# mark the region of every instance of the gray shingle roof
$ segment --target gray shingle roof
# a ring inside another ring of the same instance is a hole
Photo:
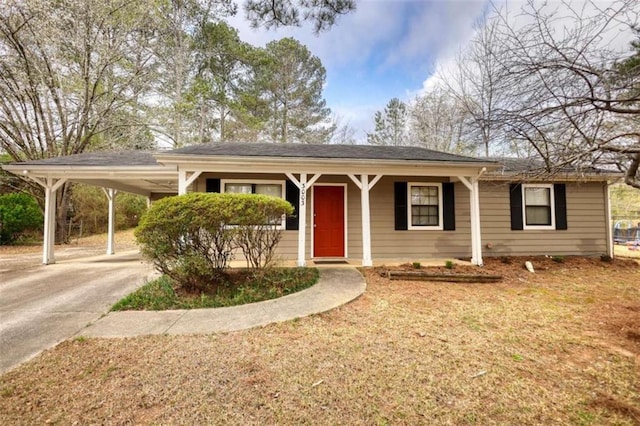
[[[446,161],[472,163],[490,163],[494,161],[440,152],[418,147],[402,146],[336,145],[288,144],[250,143],[211,143],[190,146],[166,152],[164,154],[215,156],[269,157],[307,158],[328,159],[356,159],[391,160]]]
[[[154,152],[133,150],[131,151],[103,152],[91,152],[45,159],[39,160],[30,160],[19,163],[13,163],[27,166],[45,165],[48,166],[90,166],[117,167],[140,166],[154,166],[159,165],[153,156]]]

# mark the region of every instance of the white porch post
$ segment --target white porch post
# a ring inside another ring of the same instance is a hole
[[[380,179],[383,175],[377,175],[369,182],[369,175],[365,174],[360,175],[360,179],[358,180],[355,175],[349,174],[350,179],[357,185],[361,192],[361,204],[362,226],[362,235],[363,253],[362,266],[372,266],[371,241],[370,212],[370,207],[369,192]]]
[[[107,248],[106,255],[114,255],[114,244],[115,222],[115,197],[117,193],[117,190],[110,188],[107,189],[103,188],[103,190],[108,200],[108,229]]]
[[[190,185],[201,175],[202,171],[193,171],[189,176],[187,170],[178,170],[178,195],[182,195],[186,194]]]
[[[474,177],[473,181],[472,186],[473,211],[473,216],[475,219],[475,227],[472,227],[472,230],[475,234],[475,244],[476,248],[475,259],[476,260],[472,259],[472,263],[479,266],[483,265],[482,251],[481,232],[480,216],[479,193],[479,188],[478,179]]]
[[[613,242],[612,233],[611,207],[610,194],[610,185],[608,181],[605,184],[604,192],[605,200],[605,211],[606,225],[605,230],[607,255],[612,258],[615,256]]]
[[[471,241],[472,255],[471,261],[474,265],[483,266],[481,239],[480,217],[479,200],[479,190],[478,179],[480,175],[476,176],[478,177],[468,178],[459,175],[459,178],[464,185],[470,190]]]
[[[306,202],[307,180],[307,173],[301,173],[299,183],[300,197],[299,195],[298,217],[299,221],[298,240],[298,251],[297,266],[301,267],[306,265],[305,257],[306,237]]]
[[[369,187],[369,176],[363,173],[360,178],[361,186],[361,199],[362,221],[363,256],[362,262],[362,266],[372,266],[371,245],[370,216]]]
[[[302,267],[306,265],[306,261],[305,257],[306,251],[306,219],[307,215],[306,210],[306,201],[308,188],[312,186],[318,179],[322,175],[319,173],[315,174],[309,180],[306,173],[301,173],[299,180],[291,173],[286,172],[286,176],[299,188],[298,225],[298,245],[297,266]]]

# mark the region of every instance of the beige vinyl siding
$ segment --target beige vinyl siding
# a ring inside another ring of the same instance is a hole
[[[447,179],[437,178],[401,176],[384,176],[370,193],[372,256],[374,260],[381,259],[412,260],[430,258],[471,257],[470,238],[469,190],[461,183],[457,182],[454,186],[456,221],[456,231],[432,230],[395,230],[394,182],[423,182],[428,183],[449,181]]]
[[[484,182],[480,182],[480,203],[483,250],[483,256],[518,255],[594,255],[606,253],[605,191],[604,182],[588,183],[566,183],[567,222],[568,230],[511,230],[509,184],[500,182]],[[492,248],[487,248],[488,243]]]
[[[510,224],[509,183],[480,181],[480,201],[483,256],[558,254],[567,255],[593,255],[606,253],[605,194],[604,183],[566,183],[568,230],[533,230],[511,231]],[[394,182],[447,182],[448,178],[438,178],[403,176],[384,176],[370,192],[372,258],[378,261],[388,259],[407,261],[431,258],[469,258],[471,253],[469,190],[460,181],[454,184],[455,199],[456,231],[432,230],[395,230]],[[347,198],[346,206],[347,212],[346,225],[347,257],[355,262],[362,258],[361,194],[359,188],[345,175],[325,175],[314,184],[333,183],[346,184]],[[285,174],[226,174],[204,173],[194,184],[193,191],[205,191],[207,178],[259,180],[286,180]],[[284,259],[297,259],[298,230],[284,231],[277,252],[277,258]],[[313,186],[307,196],[306,258],[311,258],[313,239]]]

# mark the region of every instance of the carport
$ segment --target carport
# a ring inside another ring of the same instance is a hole
[[[44,187],[45,201],[43,247],[42,264],[56,263],[54,250],[56,219],[56,195],[59,188],[66,182],[82,183],[103,188],[109,202],[107,254],[114,254],[115,208],[115,197],[118,191],[141,195],[151,200],[168,195],[178,194],[178,174],[176,166],[166,166],[158,163],[151,152],[135,151],[121,151],[119,152],[95,152],[3,165],[2,169],[29,179]]]

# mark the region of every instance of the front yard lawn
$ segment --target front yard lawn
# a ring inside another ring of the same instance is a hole
[[[375,269],[365,270],[368,286],[364,295],[350,304],[324,314],[240,332],[203,336],[159,336],[125,339],[72,339],[0,377],[0,424],[90,424],[328,424],[529,424],[638,425],[640,421],[640,266],[632,260],[569,259],[534,259],[535,275],[522,268],[523,259],[488,259],[485,270],[505,276],[503,282],[486,284],[457,284],[387,280]]]

